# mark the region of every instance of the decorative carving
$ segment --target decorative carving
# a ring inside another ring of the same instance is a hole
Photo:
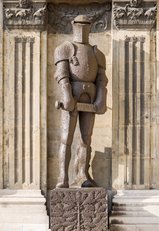
[[[23,42],[28,43],[34,43],[35,42],[35,38],[33,37],[20,37],[16,36],[15,38],[15,42],[18,43],[25,43]]]
[[[130,6],[133,7],[137,7],[139,4],[140,3],[139,0],[130,0]]]
[[[46,6],[46,4],[44,7],[39,9],[36,11],[35,12],[33,15],[34,19],[36,18],[41,19],[44,17],[45,17],[46,13],[47,13]]]
[[[128,6],[127,9],[127,15],[129,19],[130,17],[130,20],[136,20],[142,16],[143,14],[143,8],[139,8],[131,7]]]
[[[108,230],[107,223],[107,199],[106,190],[101,188],[95,189],[76,189],[52,190],[51,193],[51,199],[50,197],[51,205],[50,204],[51,230],[53,231],[57,231],[64,230],[69,231],[75,230],[82,231],[86,230],[97,231],[104,231]]]
[[[23,9],[31,7],[31,2],[28,0],[19,0],[19,4],[16,6],[19,8],[25,8]]]
[[[45,25],[47,16],[46,4],[41,4],[43,3],[37,4],[39,3],[34,4],[32,3],[28,0],[20,0],[18,5],[12,6],[11,6],[8,4],[7,3],[4,7],[4,25],[8,28],[12,28],[21,27],[25,28],[32,27],[40,27]]]
[[[141,43],[145,42],[145,37],[144,36],[136,37],[135,35],[132,37],[125,36],[125,42],[132,42],[134,43],[139,42],[143,42]]]
[[[150,7],[150,4],[146,3],[148,4],[141,5],[141,3],[136,0],[131,0],[130,3],[125,5],[122,2],[120,6],[116,3],[114,3],[113,10],[113,12],[114,24],[116,28],[124,27],[124,26],[128,28],[129,27],[138,27],[143,26],[148,28],[152,28],[155,23],[156,19],[157,6],[152,7],[152,4]]]
[[[156,16],[157,10],[157,5],[155,5],[155,6],[147,10],[144,15],[149,19],[150,19],[154,20]]]
[[[91,19],[89,20],[93,21],[92,32],[100,32],[104,31],[110,26],[111,14],[111,4],[109,3],[102,4],[95,3],[83,6],[79,6],[64,4],[60,4],[56,5],[50,4],[48,6],[48,18],[49,28],[52,33],[66,33],[68,34],[72,32],[72,29],[71,22],[76,16],[82,14],[82,15],[86,15]]]

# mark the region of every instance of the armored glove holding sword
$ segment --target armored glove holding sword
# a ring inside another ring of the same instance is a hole
[[[79,15],[72,21],[73,31],[73,42],[66,41],[56,48],[54,57],[56,68],[55,78],[61,87],[62,95],[62,102],[56,102],[56,108],[62,108],[62,122],[61,126],[62,128],[61,141],[59,153],[59,160],[60,172],[56,188],[68,188],[69,186],[68,169],[71,156],[71,146],[78,117],[79,118],[80,136],[80,141],[78,146],[77,155],[75,162],[75,166],[76,178],[73,184],[74,186],[87,187],[91,187],[95,186],[95,182],[91,178],[88,172],[91,155],[91,139],[95,118],[95,114],[104,114],[106,110],[106,99],[107,89],[106,91],[107,79],[105,73],[106,66],[104,54],[98,50],[96,46],[91,46],[89,43],[89,34],[91,26],[91,22],[87,16],[83,15]]]

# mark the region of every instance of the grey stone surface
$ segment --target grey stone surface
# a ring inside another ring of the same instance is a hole
[[[108,208],[107,193],[105,189],[101,188],[94,188],[90,189],[86,188],[84,189],[56,189],[51,191],[50,196],[50,222],[52,231],[63,231],[61,230],[68,231],[104,231],[108,230]]]

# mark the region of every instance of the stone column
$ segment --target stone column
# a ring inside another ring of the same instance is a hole
[[[159,137],[159,10],[157,10],[157,23],[156,27],[157,25],[156,38],[156,56],[157,62],[156,60],[157,69],[157,73],[156,90],[156,107],[157,105],[156,112],[157,112],[156,115],[157,122],[156,131],[156,137],[155,141],[156,145],[156,154],[159,159],[159,141],[158,143]],[[156,173],[153,174],[158,175],[159,175],[159,169],[157,167],[157,162],[156,164]],[[157,0],[157,9],[159,9],[159,3]]]
[[[4,13],[5,26],[4,31],[4,87],[3,91],[4,97],[4,143],[3,158],[4,156],[3,177],[4,180],[2,188],[19,189],[41,189],[46,193],[46,151],[46,124],[47,118],[46,114],[47,98],[47,43],[46,14],[46,8],[45,1],[30,3],[29,0],[26,4],[19,2],[11,3],[7,1],[4,1],[5,8]]]
[[[49,221],[46,210],[45,203],[46,201],[41,192],[46,195],[47,171],[46,167],[47,159],[46,136],[47,118],[46,114],[47,98],[47,41],[46,14],[46,5],[45,1],[3,1],[4,15],[2,12],[2,0],[0,3],[0,193],[1,197],[0,204],[0,213],[4,215],[0,221],[0,230],[29,230],[34,231],[36,230],[49,231]],[[4,19],[4,28],[2,28],[3,22],[2,15]]]
[[[3,150],[3,5],[1,0],[0,2],[0,154],[1,152],[0,159],[0,188],[4,187],[3,186],[3,154],[2,156]]]
[[[116,0],[113,4],[113,20],[114,26],[113,35],[114,39],[113,44],[114,48],[113,59],[113,88],[114,92],[113,101],[114,102],[113,115],[113,170],[112,174],[113,178],[113,188],[118,189],[126,188],[127,189],[136,189],[156,187],[157,178],[158,177],[151,173],[156,169],[154,162],[158,162],[158,158],[154,159],[154,151],[156,147],[155,140],[155,123],[154,109],[156,93],[155,92],[155,81],[156,75],[154,66],[155,54],[155,30],[156,8],[152,2],[134,2],[126,3]]]

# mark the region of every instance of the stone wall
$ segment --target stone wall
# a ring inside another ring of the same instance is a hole
[[[96,116],[96,118],[92,140],[92,166],[89,171],[99,186],[118,188],[158,188],[159,176],[158,167],[158,115],[158,91],[159,85],[158,74],[158,14],[156,23],[156,1],[152,0],[138,1],[88,1],[83,1],[81,6],[78,1],[52,1],[41,1],[35,0],[23,5],[23,1],[12,1],[4,0],[0,5],[0,116],[0,160],[0,188],[40,188],[44,191],[54,188],[57,181],[58,171],[58,152],[60,140],[60,111],[55,110],[54,106],[55,100],[60,99],[60,89],[54,79],[55,68],[53,54],[56,46],[66,40],[72,41],[71,20],[77,15],[82,13],[94,18],[94,24],[90,36],[90,43],[97,46],[105,54],[107,66],[106,73],[108,80],[108,96],[107,101],[108,109],[105,115]],[[76,146],[78,138],[78,127],[74,139],[72,150],[72,159],[70,169],[70,182],[74,176],[73,162],[76,154]],[[4,6],[4,14],[2,14],[2,6]]]

